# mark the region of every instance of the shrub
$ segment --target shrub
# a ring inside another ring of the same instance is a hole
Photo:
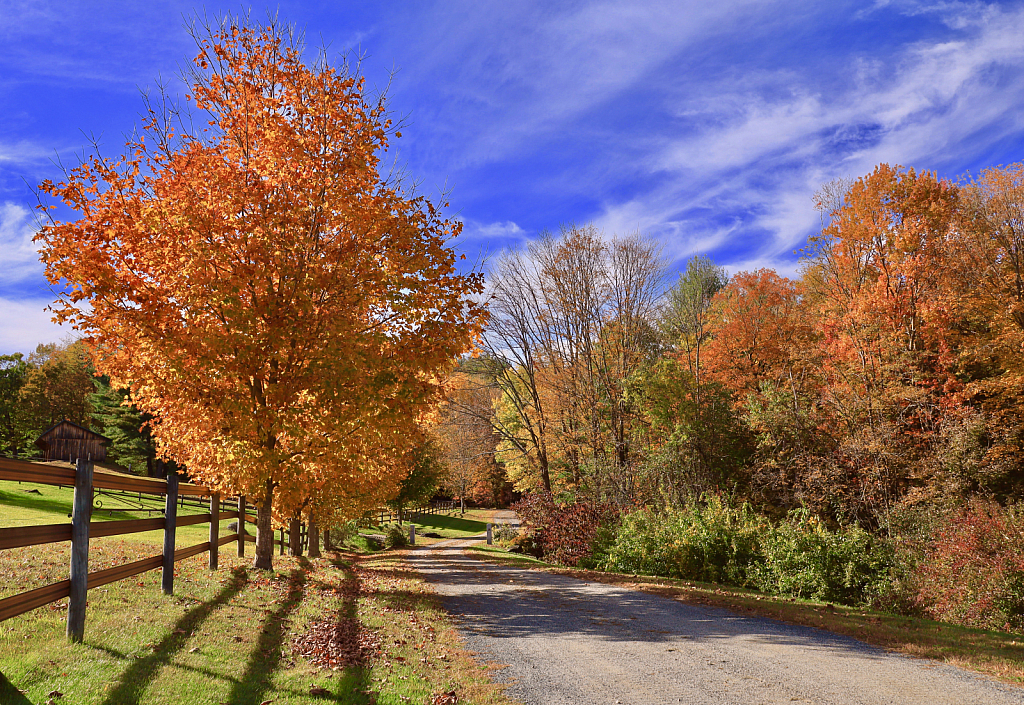
[[[330,528],[332,541],[336,545],[343,545],[355,537],[358,532],[358,520],[352,520]]]
[[[775,525],[746,505],[735,507],[715,496],[683,509],[660,512],[641,510],[625,516],[606,561],[607,569],[760,589],[769,594],[798,596],[850,604],[873,602],[887,588],[894,559],[892,544],[856,526],[831,530],[800,512]]]
[[[609,547],[614,543],[618,521],[618,509],[610,504],[584,501],[558,506],[550,493],[533,493],[512,506],[523,522],[525,533],[517,542],[524,552],[563,565],[587,568],[597,567],[605,562]]]
[[[924,611],[937,619],[975,627],[1013,631],[1024,631],[1024,517],[1017,507],[1003,508],[996,503],[974,500],[948,520],[935,531],[932,547],[918,566],[919,600]]]
[[[492,535],[494,540],[507,544],[513,542],[519,535],[519,530],[516,525],[507,523],[500,523],[494,526]]]
[[[586,502],[578,502],[557,509],[551,517],[549,523],[538,535],[544,551],[545,560],[563,565],[588,567],[592,565],[596,539],[602,527],[606,525],[614,526],[617,522],[618,511],[612,505]]]
[[[531,533],[521,533],[511,542],[510,551],[517,552],[532,556],[536,558],[543,558],[543,549],[536,536]]]
[[[408,537],[406,531],[403,526],[396,524],[391,524],[388,528],[385,534],[385,539],[384,543],[386,548],[399,548],[408,545]]]
[[[885,591],[894,559],[893,543],[875,536],[858,526],[841,527],[832,530],[800,511],[765,533],[760,544],[764,559],[751,571],[751,586],[770,594],[794,596],[853,605],[876,601],[877,596]]]
[[[558,509],[553,497],[550,492],[535,492],[528,495],[518,502],[512,504],[510,508],[519,516],[524,527],[538,533],[542,532],[551,522]]]
[[[767,520],[757,515],[746,505],[739,508],[731,507],[719,497],[713,497],[702,503],[696,503],[684,509],[661,512],[643,510],[629,514],[624,518],[615,545],[609,550],[607,565],[613,570],[743,586],[747,585],[749,568],[760,560],[758,545],[760,535],[769,526]]]

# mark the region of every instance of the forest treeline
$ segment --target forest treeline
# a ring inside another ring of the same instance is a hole
[[[452,385],[445,424],[471,441],[462,445],[486,473],[495,458],[519,492],[551,497],[552,507],[534,516],[544,516],[548,555],[559,553],[554,526],[573,512],[591,517],[609,515],[580,507],[610,507],[619,518],[636,511],[692,512],[714,498],[780,522],[799,515],[803,526],[904,541],[917,537],[915,565],[935,546],[948,546],[946,579],[955,582],[983,563],[1016,586],[1017,608],[1024,608],[1024,537],[1013,507],[1024,491],[1024,429],[1020,406],[1024,336],[1024,165],[987,169],[975,178],[952,184],[928,172],[881,165],[862,179],[829,183],[815,196],[823,227],[803,251],[796,279],[769,269],[728,273],[705,256],[693,257],[675,283],[665,282],[666,262],[653,242],[641,236],[607,238],[592,227],[566,227],[496,261],[490,284],[490,323],[483,356],[465,362]],[[906,603],[927,601],[907,585]]]

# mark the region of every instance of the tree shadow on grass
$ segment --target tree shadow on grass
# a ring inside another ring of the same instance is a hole
[[[237,594],[249,580],[245,568],[239,567],[232,570],[232,577],[214,598],[199,605],[182,616],[174,625],[170,633],[157,644],[152,655],[136,660],[123,672],[101,705],[139,704],[145,690],[158,674],[170,661],[173,655],[181,650],[186,644],[192,633],[219,606],[227,602]]]
[[[6,677],[1,671],[0,673],[0,703],[7,705],[32,705],[31,701],[15,686]]]
[[[0,505],[9,505],[23,509],[32,509],[38,511],[65,515],[71,512],[72,499],[70,495],[65,499],[42,497],[30,494],[24,490],[0,490]]]
[[[292,570],[288,576],[288,590],[284,600],[278,605],[277,609],[266,616],[255,649],[252,651],[244,672],[233,685],[226,701],[231,705],[257,705],[265,701],[264,694],[273,688],[272,680],[282,661],[282,648],[287,632],[287,619],[301,602],[305,594],[308,561],[300,559],[300,568]]]

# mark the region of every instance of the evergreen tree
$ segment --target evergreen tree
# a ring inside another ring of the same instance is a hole
[[[0,454],[15,456],[22,451],[25,432],[23,428],[25,421],[20,402],[20,393],[25,381],[29,367],[20,352],[9,355],[0,355]]]
[[[92,414],[94,429],[109,439],[108,459],[125,467],[131,467],[135,472],[147,474],[155,454],[155,447],[148,428],[143,425],[152,417],[142,413],[131,403],[129,389],[116,389],[111,386],[108,377],[104,376],[95,379],[96,392],[89,397],[94,410]]]

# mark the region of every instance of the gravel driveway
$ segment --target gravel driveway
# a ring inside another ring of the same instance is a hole
[[[538,705],[605,703],[770,704],[920,704],[979,705],[1024,704],[1024,690],[936,662],[890,654],[852,639],[818,630],[681,602],[623,588],[543,572],[490,564],[464,555],[459,548],[467,541],[450,541],[413,551],[409,561],[429,578],[448,610],[458,617],[469,648],[483,660],[508,666],[495,672],[497,680],[507,683],[510,698]]]

